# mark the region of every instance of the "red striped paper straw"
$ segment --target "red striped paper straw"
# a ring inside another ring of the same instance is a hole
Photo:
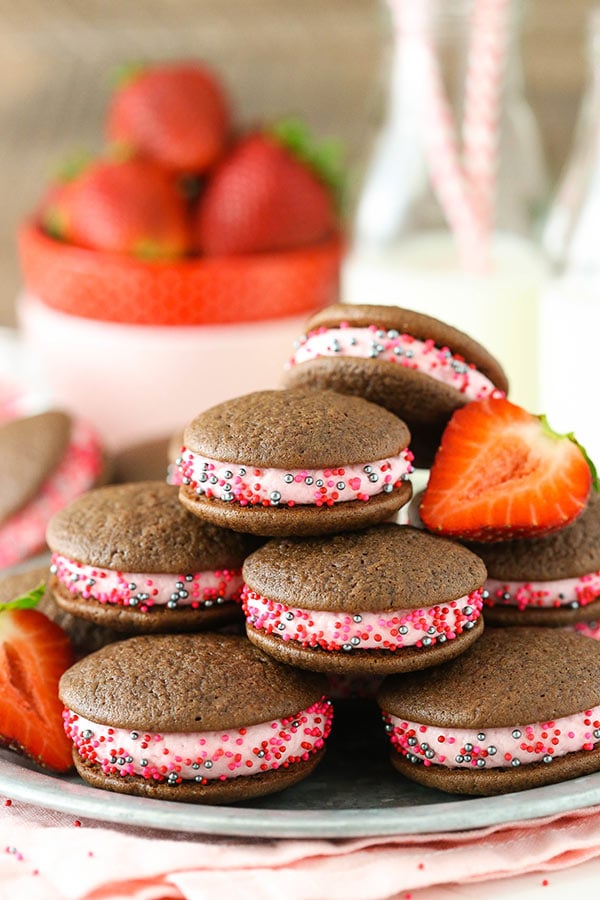
[[[424,39],[422,48],[424,58],[429,100],[426,109],[426,147],[429,170],[433,188],[455,238],[462,267],[470,271],[479,272],[486,270],[488,253],[485,234],[460,157],[455,120],[445,91],[437,57],[431,41]]]
[[[498,140],[500,121],[501,97],[507,50],[507,42],[511,0],[473,0],[465,94],[465,102],[463,126],[463,157],[465,174],[469,183],[478,218],[482,229],[490,236],[493,224],[498,162]]]
[[[462,158],[458,138],[459,132],[445,90],[433,33],[437,0],[388,0],[397,28],[410,30],[413,40],[420,42],[428,100],[426,111],[426,148],[429,170],[434,190],[455,238],[462,266],[468,271],[480,273],[488,269],[495,197],[500,99],[506,49],[506,32],[511,0],[472,0],[467,84],[465,88],[464,141]]]

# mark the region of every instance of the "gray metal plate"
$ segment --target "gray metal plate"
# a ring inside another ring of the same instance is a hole
[[[216,807],[144,799],[97,790],[86,785],[76,776],[62,777],[42,773],[14,754],[0,750],[0,793],[13,799],[104,822],[181,832],[266,838],[298,837],[333,838],[395,834],[433,833],[469,829],[566,812],[600,803],[600,773],[550,786],[492,798],[461,798],[418,786],[400,776],[389,764],[387,742],[376,710],[359,703],[355,709],[346,706],[338,718],[324,762],[307,780],[283,792],[236,806]]]

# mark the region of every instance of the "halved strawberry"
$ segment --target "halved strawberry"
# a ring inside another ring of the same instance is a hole
[[[489,542],[520,537],[535,537],[560,529],[576,518],[585,508],[595,474],[594,468],[572,435],[559,435],[552,431],[543,416],[535,416],[505,399],[490,399],[469,403],[454,413],[443,435],[420,506],[421,519],[429,530],[452,537]]]
[[[58,696],[58,682],[63,672],[73,664],[75,658],[68,636],[58,625],[32,607],[43,591],[39,589],[10,603],[0,605],[0,744],[27,755],[40,765],[59,772],[67,771],[72,765],[71,743],[65,735],[62,719],[63,706]]]

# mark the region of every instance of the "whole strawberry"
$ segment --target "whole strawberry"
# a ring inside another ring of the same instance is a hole
[[[544,416],[536,416],[503,398],[489,398],[470,403],[454,413],[443,434],[420,505],[420,517],[428,529],[445,536],[484,542],[542,536],[568,525],[585,509],[592,485],[597,487],[595,468],[571,434],[561,435],[551,430]]]
[[[58,683],[61,676],[74,662],[74,655],[68,636],[58,625],[34,608],[44,591],[43,586],[10,603],[0,605],[0,743],[18,752],[24,753],[40,765],[59,772],[67,771],[72,765],[71,745],[64,732],[62,717],[63,708],[58,696]]]
[[[41,225],[53,236],[82,247],[103,251],[123,253],[146,259],[171,259],[181,257],[189,250],[190,238],[189,216],[185,200],[172,176],[153,163],[140,160],[119,161],[99,160],[85,167],[83,171],[53,196],[42,212]]]
[[[199,173],[211,166],[222,154],[229,136],[230,114],[226,96],[218,80],[207,67],[196,63],[172,63],[132,69],[123,84],[116,90],[108,110],[106,126],[108,139],[127,155],[138,156],[153,160],[172,171],[183,173]]]
[[[338,226],[334,190],[320,170],[318,157],[304,151],[300,141],[288,141],[285,131],[273,132],[254,132],[241,140],[222,161],[209,181],[198,205],[195,229],[195,246],[199,253],[212,256],[279,251],[306,246],[322,240],[332,234]],[[296,138],[297,129],[291,133]]]

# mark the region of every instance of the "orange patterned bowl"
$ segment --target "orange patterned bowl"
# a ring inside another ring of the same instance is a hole
[[[21,226],[18,236],[22,273],[27,290],[53,309],[70,315],[110,322],[141,325],[220,325],[306,314],[337,299],[343,242],[339,235],[312,246],[286,252],[190,259],[174,262],[146,262],[122,255],[84,249],[55,240],[44,233],[31,219]]]

